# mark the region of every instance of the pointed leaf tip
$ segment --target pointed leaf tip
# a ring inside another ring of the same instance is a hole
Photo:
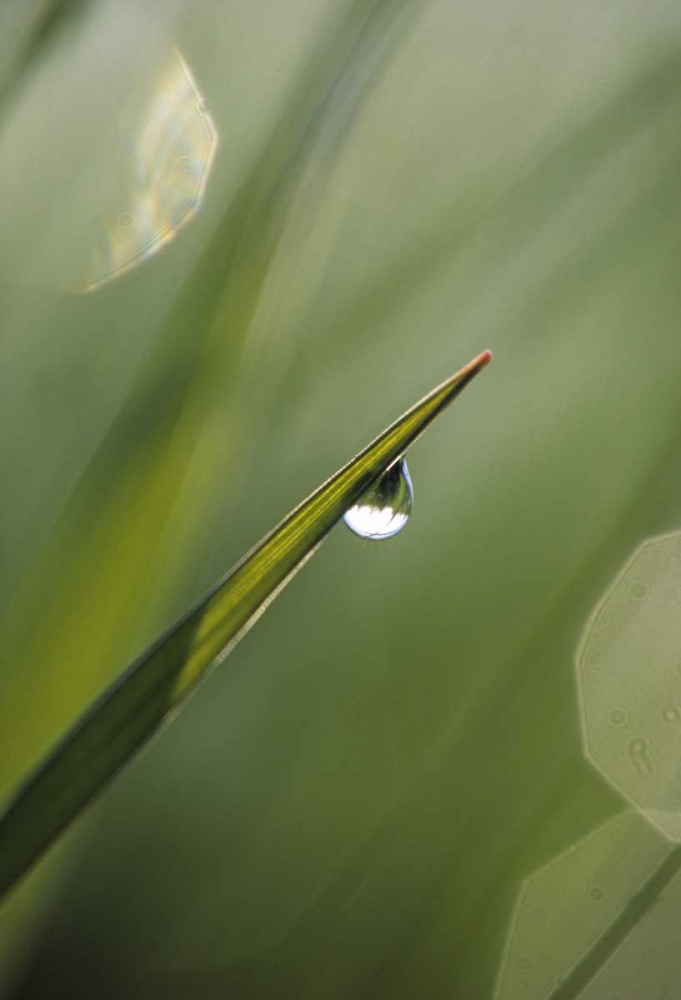
[[[415,404],[306,499],[248,553],[213,589],[132,664],[101,696],[49,754],[0,815],[0,897],[15,884],[64,829],[174,711],[213,665],[220,662],[319,546],[322,540],[364,491],[393,464],[493,357],[488,349]]]

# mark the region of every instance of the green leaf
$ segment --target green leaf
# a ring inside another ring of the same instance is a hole
[[[54,749],[14,798],[0,820],[0,896],[10,889],[82,809],[182,702],[211,668],[223,660],[271,602],[308,559],[345,512],[408,447],[492,358],[486,351],[418,402],[346,465],[302,502],[224,577],[193,608],[147,650],[101,696]]]

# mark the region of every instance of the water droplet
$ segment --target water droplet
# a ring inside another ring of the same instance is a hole
[[[593,886],[590,891],[590,896],[593,901],[598,902],[602,901],[604,897],[604,890],[599,886]]]
[[[679,712],[677,708],[673,707],[669,707],[664,710],[662,714],[663,720],[668,723],[672,723],[679,720]]]
[[[413,489],[405,458],[400,458],[391,466],[377,482],[372,485],[344,515],[344,521],[351,530],[363,538],[379,540],[393,536],[403,528],[411,513],[413,502]]]
[[[632,598],[636,600],[643,600],[647,596],[648,588],[644,582],[639,580],[634,582],[631,586],[629,591]]]

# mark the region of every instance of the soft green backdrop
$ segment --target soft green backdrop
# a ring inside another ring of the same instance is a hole
[[[516,1000],[550,996],[627,997],[608,985],[562,984],[541,966],[556,939],[565,943],[555,968],[564,976],[603,933],[590,916],[596,896],[564,904],[576,875],[568,873],[538,910],[514,980],[512,939],[523,881],[578,842],[597,843],[605,895],[643,852],[650,863],[632,875],[632,892],[668,848],[665,838],[629,808],[583,753],[575,659],[584,626],[605,589],[644,538],[681,528],[681,19],[677,3],[396,0],[245,2],[9,1],[0,11],[0,469],[0,630],[0,791],[9,792],[101,686],[299,500],[416,398],[486,347],[495,351],[494,363],[413,450],[415,515],[392,542],[369,545],[340,527],[234,654],[31,875],[0,914],[0,975],[7,997],[415,997]],[[142,107],[175,46],[190,69],[219,139],[200,210],[157,254],[92,292],[77,291],[93,251],[93,227],[116,193],[136,197],[117,159],[135,143],[120,109]],[[674,934],[665,952],[635,963],[647,1000],[680,987]]]

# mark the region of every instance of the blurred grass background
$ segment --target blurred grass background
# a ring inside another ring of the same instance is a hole
[[[8,0],[0,12],[0,298],[1,332],[0,790],[8,794],[93,695],[292,506],[413,400],[487,346],[496,362],[409,457],[416,495],[413,520],[394,542],[369,546],[340,528],[217,674],[74,828],[0,912],[0,982],[7,997],[456,997],[530,996],[495,983],[523,879],[624,810],[624,803],[583,757],[574,673],[575,650],[585,622],[606,586],[643,538],[677,528],[681,511],[681,285],[678,280],[681,143],[681,18],[674,2],[449,4],[441,0],[304,0],[279,4]],[[143,106],[176,49],[189,68],[219,140],[200,209],[159,251],[93,292],[80,293],[103,205],[121,189],[120,150],[136,141],[121,125],[121,109]],[[532,929],[539,955],[543,924]]]

